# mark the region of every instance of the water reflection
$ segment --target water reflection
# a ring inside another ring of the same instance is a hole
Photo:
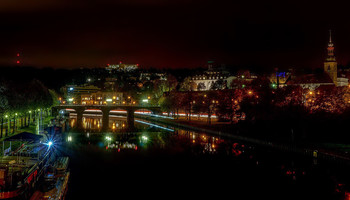
[[[71,144],[75,144],[78,142],[83,145],[88,145],[98,147],[105,153],[115,153],[121,155],[132,152],[131,156],[143,152],[150,154],[154,152],[161,152],[168,155],[189,155],[197,157],[203,160],[208,161],[207,165],[215,165],[217,162],[229,176],[234,171],[238,171],[242,174],[251,178],[250,186],[253,191],[259,187],[255,188],[254,182],[266,184],[266,189],[275,187],[283,193],[291,192],[295,192],[295,198],[304,193],[314,198],[321,197],[331,197],[328,199],[350,199],[346,187],[349,183],[349,174],[346,166],[339,166],[320,161],[314,158],[307,158],[289,153],[281,152],[236,141],[193,131],[172,128],[160,125],[154,126],[152,121],[147,124],[135,122],[139,132],[129,133],[121,130],[127,125],[125,119],[118,117],[111,117],[109,122],[110,132],[93,134],[95,130],[101,130],[101,119],[97,117],[84,117],[83,122],[85,131],[79,139],[79,135],[68,134],[71,139]],[[69,123],[73,128],[76,123],[75,118],[71,118]],[[269,182],[270,179],[274,181],[273,185]],[[226,163],[229,167],[225,168]],[[174,131],[166,131],[170,129]]]
[[[102,119],[100,118],[89,118],[83,117],[83,121],[82,125],[83,123],[83,128],[86,130],[99,130],[101,128],[102,124]]]
[[[82,119],[82,123],[83,129],[89,131],[98,132],[102,130],[102,118],[99,116],[91,117],[85,117],[85,115]],[[119,130],[126,129],[127,125],[126,118],[121,116],[110,116],[109,119],[109,130],[112,130],[110,131],[115,132]],[[71,116],[70,118],[70,122],[69,123],[71,128],[76,128],[77,124],[77,119],[75,116]]]

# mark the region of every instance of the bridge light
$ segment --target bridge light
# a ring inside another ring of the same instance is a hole
[[[107,102],[112,102],[112,99],[106,99]]]

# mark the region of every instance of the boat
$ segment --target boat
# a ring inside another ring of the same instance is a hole
[[[22,143],[15,151],[11,151],[6,155],[0,157],[0,199],[12,200],[19,199],[29,199],[33,193],[48,164],[54,160],[54,155],[52,150],[47,145],[39,143]]]
[[[30,200],[63,200],[65,197],[68,187],[68,183],[70,175],[70,173],[68,169],[69,159],[68,157],[58,157],[55,162],[46,169],[44,177],[44,180],[39,188],[33,195]]]

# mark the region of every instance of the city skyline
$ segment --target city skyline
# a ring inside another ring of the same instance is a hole
[[[313,68],[321,67],[326,55],[326,50],[328,39],[328,30],[332,29],[333,38],[336,49],[337,60],[340,65],[347,65],[350,61],[347,56],[350,52],[350,40],[346,37],[350,34],[350,29],[346,21],[346,6],[337,2],[328,3],[314,2],[301,3],[297,1],[281,3],[276,1],[262,2],[253,1],[249,3],[224,1],[217,2],[207,1],[178,1],[174,2],[156,1],[112,1],[108,0],[98,1],[52,1],[48,2],[39,0],[30,3],[6,0],[0,3],[2,44],[0,48],[0,66],[16,65],[16,56],[19,52],[21,56],[21,65],[26,66],[65,68],[94,67],[102,67],[110,63],[137,63],[141,66],[160,68],[191,68],[204,66],[209,59],[231,66],[257,66],[263,68],[288,67],[302,68],[306,67]]]

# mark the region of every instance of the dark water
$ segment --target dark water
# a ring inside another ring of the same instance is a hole
[[[318,160],[276,151],[239,142],[184,130],[165,130],[140,124],[138,133],[126,133],[121,129],[117,129],[112,133],[93,133],[94,129],[87,130],[79,133],[72,131],[66,134],[66,137],[70,136],[72,140],[61,146],[62,151],[70,156],[71,178],[66,199],[70,200],[81,199],[136,199],[140,198],[163,199],[175,198],[206,199],[347,199],[345,194],[349,180],[349,168],[344,164]],[[111,137],[110,141],[105,137]]]

